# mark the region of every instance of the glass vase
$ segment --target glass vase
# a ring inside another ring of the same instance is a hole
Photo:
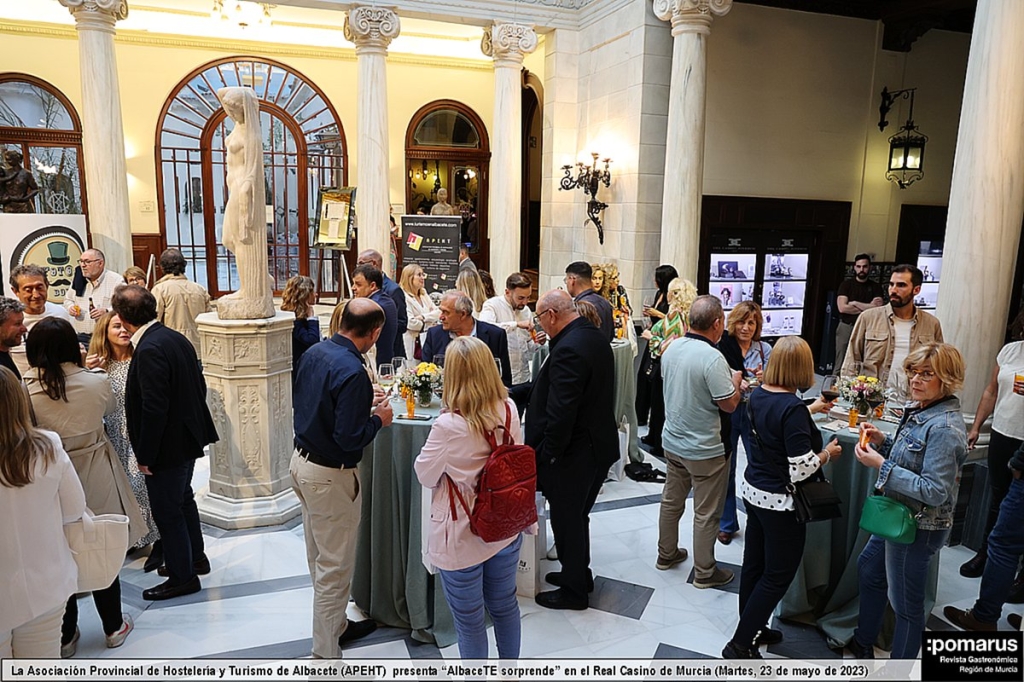
[[[427,407],[431,404],[432,400],[432,392],[430,388],[422,389],[417,392],[418,400],[419,405],[423,407]]]

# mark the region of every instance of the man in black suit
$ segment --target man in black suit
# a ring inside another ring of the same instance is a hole
[[[619,457],[614,411],[614,357],[610,346],[602,332],[575,311],[574,302],[565,291],[553,290],[542,296],[537,305],[537,317],[549,339],[550,355],[540,370],[526,414],[525,442],[536,450],[538,467],[538,487],[548,500],[555,543],[563,571],[548,574],[545,579],[560,589],[539,593],[534,600],[545,608],[582,610],[588,608],[588,593],[594,588],[590,565],[589,515],[609,468]]]
[[[202,588],[198,576],[210,571],[191,483],[195,460],[203,456],[205,446],[219,439],[206,402],[206,386],[194,347],[186,337],[156,321],[157,309],[155,297],[142,286],[131,285],[117,288],[110,304],[132,336],[134,351],[126,383],[126,414],[129,436],[140,470],[144,475],[154,518],[162,540],[167,581],[142,593],[145,600],[162,600],[197,592]]]
[[[500,371],[503,383],[507,388],[512,386],[512,374],[506,334],[499,326],[477,320],[473,316],[474,308],[472,300],[464,293],[457,291],[448,291],[442,298],[439,305],[440,315],[440,325],[436,325],[429,330],[422,348],[422,359],[426,362],[433,362],[436,355],[443,355],[451,339],[460,336],[475,336],[485,343],[501,365]]]
[[[357,265],[371,265],[382,272],[382,282],[381,291],[392,299],[395,305],[397,313],[397,330],[394,343],[394,357],[404,358],[406,353],[403,335],[407,331],[408,323],[407,306],[405,293],[398,284],[383,271],[383,257],[378,251],[371,249],[360,252],[357,261]]]
[[[352,276],[352,287],[355,298],[367,298],[378,304],[385,313],[385,322],[380,335],[375,345],[376,353],[376,365],[378,369],[382,364],[391,363],[395,354],[395,339],[402,336],[398,326],[397,309],[392,299],[383,290],[383,273],[377,268],[369,264],[364,264],[356,267]],[[403,347],[402,356],[404,358],[404,342],[398,341]]]
[[[587,262],[577,261],[566,267],[564,282],[569,295],[573,297],[574,302],[586,301],[594,305],[601,321],[600,331],[606,338],[609,343],[614,339],[615,331],[613,313],[610,302],[593,289],[592,280],[592,268]]]

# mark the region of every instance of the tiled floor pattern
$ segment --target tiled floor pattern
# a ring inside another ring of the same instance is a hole
[[[729,546],[716,545],[717,560],[738,573],[735,582],[722,588],[701,590],[692,587],[692,559],[667,571],[656,570],[658,502],[662,484],[626,481],[606,483],[591,518],[592,548],[596,587],[589,611],[552,611],[540,608],[530,599],[521,598],[523,657],[686,658],[717,657],[736,625],[738,577],[743,548],[742,532]],[[208,553],[214,570],[203,579],[202,593],[157,604],[141,600],[141,591],[161,580],[142,571],[142,556],[128,563],[122,573],[124,609],[135,618],[136,628],[120,649],[106,650],[100,625],[90,598],[81,600],[79,657],[181,657],[296,658],[310,655],[312,593],[299,520],[277,528],[232,532],[206,527]],[[457,658],[457,645],[442,648],[414,641],[407,631],[384,628],[344,650],[345,658]],[[969,607],[975,598],[979,581],[960,578],[956,568],[973,553],[961,546],[942,550],[936,614],[948,603]],[[821,635],[810,625],[775,623],[785,634],[785,641],[767,651],[767,656],[826,658],[842,655],[828,649]],[[689,548],[693,514],[688,510],[680,525],[680,544]],[[196,470],[195,488],[203,487],[208,472],[205,459]],[[933,629],[951,628],[941,617],[933,614],[928,625]],[[540,571],[558,570],[557,562],[544,559]],[[361,620],[364,616],[353,603],[349,605],[350,617]],[[657,468],[664,464],[648,457]],[[491,655],[496,655],[491,634]]]

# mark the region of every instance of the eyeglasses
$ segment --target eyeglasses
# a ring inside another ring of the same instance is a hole
[[[545,314],[554,312],[554,310],[552,309],[546,309],[545,311],[539,312],[536,313],[536,317],[539,322],[542,319]]]
[[[80,259],[77,261],[79,265],[90,265],[101,261],[101,259],[94,259],[90,260],[86,259]]]
[[[919,378],[923,381],[928,382],[935,378],[936,374],[934,372],[926,370],[922,371],[914,370],[909,370],[907,373],[908,380],[912,380]]]

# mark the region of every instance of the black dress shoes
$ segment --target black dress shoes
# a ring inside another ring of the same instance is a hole
[[[550,584],[557,587],[563,587],[562,574],[559,570],[558,572],[550,572],[545,575],[545,581]],[[594,582],[592,577],[588,579],[588,592],[592,593],[594,590]]]
[[[754,640],[755,646],[770,646],[781,643],[784,638],[782,631],[766,627],[759,631]]]
[[[145,561],[143,569],[145,573],[149,573],[157,569],[163,565],[164,561],[164,555],[162,547],[162,543],[160,540],[156,540],[151,547],[149,555]]]
[[[982,576],[987,560],[987,552],[979,552],[971,559],[960,566],[959,571],[963,577],[972,578],[976,578]]]
[[[196,593],[201,590],[201,584],[198,576],[193,576],[190,580],[179,585],[175,585],[169,580],[155,587],[144,590],[142,595],[144,600],[155,601],[165,600]]]
[[[204,556],[193,562],[193,571],[195,575],[208,575],[211,571],[211,566],[208,557]],[[157,571],[158,575],[162,577],[168,577],[169,573],[166,565],[162,565]]]
[[[560,588],[555,590],[538,593],[535,597],[535,602],[539,605],[545,608],[557,610],[586,610],[589,606],[587,597],[582,598],[572,595],[565,590]]]
[[[763,658],[756,647],[746,648],[732,641],[727,643],[722,652],[722,659],[759,659]]]
[[[875,658],[873,646],[869,645],[867,646],[861,645],[854,636],[847,644],[846,647],[853,655],[857,659],[873,659]]]
[[[346,629],[339,638],[339,646],[343,646],[347,643],[364,637],[374,632],[377,628],[376,622],[370,619],[359,621],[348,620]]]

